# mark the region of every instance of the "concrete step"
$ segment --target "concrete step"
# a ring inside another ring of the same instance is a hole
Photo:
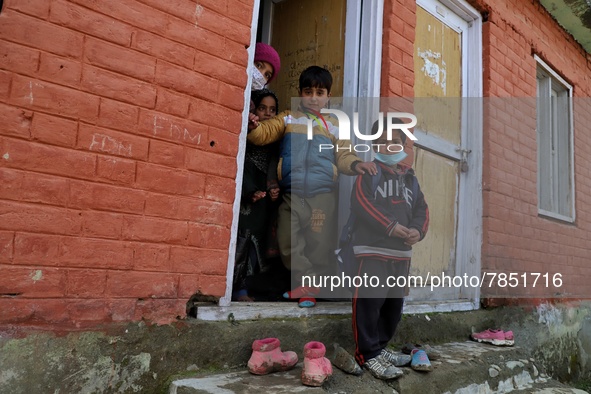
[[[582,394],[587,392],[568,387],[548,377],[540,368],[533,359],[529,358],[526,351],[519,347],[500,347],[468,341],[449,343],[433,347],[441,352],[442,356],[440,360],[432,361],[434,369],[431,373],[417,372],[409,368],[404,368],[405,375],[396,380],[386,382],[376,379],[367,372],[358,377],[346,374],[335,368],[333,376],[320,388],[311,388],[302,385],[300,378],[302,366],[300,362],[292,371],[261,376],[250,375],[246,370],[177,380],[171,383],[170,394],[198,394],[213,393],[217,394],[292,393],[321,393],[325,392],[338,394],[359,393],[394,393],[407,394],[422,393],[468,394],[519,393],[560,394]]]

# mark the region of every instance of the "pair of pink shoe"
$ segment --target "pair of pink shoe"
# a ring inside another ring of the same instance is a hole
[[[471,333],[471,339],[478,342],[483,342],[498,346],[514,346],[514,337],[512,331],[508,331],[487,329],[487,330],[477,333]]]
[[[295,366],[298,360],[298,355],[292,351],[281,352],[280,341],[276,338],[266,338],[259,340],[255,340],[252,346],[253,352],[248,362],[247,366],[250,373],[258,375],[263,375],[274,372],[290,370]],[[325,346],[320,342],[313,341],[307,343],[304,347],[304,360],[302,374],[302,384],[309,386],[321,386],[332,374],[332,366],[329,360],[324,357],[326,352]]]

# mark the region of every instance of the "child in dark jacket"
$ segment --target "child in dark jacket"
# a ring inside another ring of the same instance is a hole
[[[370,174],[359,176],[352,192],[352,208],[357,218],[354,229],[354,251],[359,264],[358,276],[378,276],[381,285],[374,287],[358,287],[354,289],[352,308],[352,318],[354,338],[356,343],[356,361],[379,379],[392,379],[400,376],[404,373],[397,367],[411,362],[408,356],[398,356],[387,349],[387,345],[394,335],[397,325],[400,321],[407,288],[407,280],[400,280],[396,283],[406,286],[401,288],[387,282],[388,277],[408,277],[413,245],[423,239],[427,232],[429,220],[428,207],[413,171],[410,167],[400,163],[406,156],[403,147],[407,137],[402,131],[394,129],[392,133],[392,139],[388,141],[385,130],[380,138],[374,142],[375,162],[380,168],[377,186]],[[428,360],[413,360],[426,371]],[[378,121],[373,126],[372,135],[378,131]],[[404,123],[397,119],[393,123]]]

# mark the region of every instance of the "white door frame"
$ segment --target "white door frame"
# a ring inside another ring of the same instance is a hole
[[[247,84],[244,93],[244,105],[242,115],[242,126],[239,138],[239,145],[236,160],[237,164],[236,185],[235,195],[233,207],[233,217],[230,234],[230,240],[228,254],[226,282],[225,295],[219,299],[219,306],[225,307],[231,304],[233,278],[237,237],[241,195],[243,179],[245,153],[246,147],[247,128],[250,105],[252,70],[251,66],[246,68],[247,78]],[[251,34],[250,45],[248,49],[248,60],[247,64],[250,65],[254,63],[254,56],[257,32],[258,16],[260,4],[260,0],[254,0],[251,24]]]

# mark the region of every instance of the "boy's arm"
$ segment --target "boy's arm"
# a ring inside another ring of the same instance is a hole
[[[268,120],[259,122],[259,126],[253,130],[249,131],[247,137],[248,141],[256,145],[266,145],[277,141],[283,138],[286,129],[285,118],[289,115],[290,111],[285,111]]]
[[[390,236],[398,223],[397,218],[390,211],[376,203],[375,194],[373,188],[373,176],[367,173],[357,177],[351,196],[352,207],[358,219],[365,222],[369,225],[376,228],[381,228],[384,232],[384,236]]]
[[[358,164],[362,163],[362,161],[353,151],[353,149],[349,140],[340,140],[335,138],[333,144],[339,147],[335,149],[335,160],[337,167],[338,171],[346,175],[357,175],[355,168]]]
[[[413,206],[413,212],[412,219],[408,227],[409,228],[413,228],[419,231],[420,235],[419,241],[423,239],[426,235],[428,230],[429,220],[429,213],[428,206],[426,202],[423,194],[418,183],[418,180],[414,176],[414,182],[417,182],[417,196],[413,196],[413,199],[415,199]]]

